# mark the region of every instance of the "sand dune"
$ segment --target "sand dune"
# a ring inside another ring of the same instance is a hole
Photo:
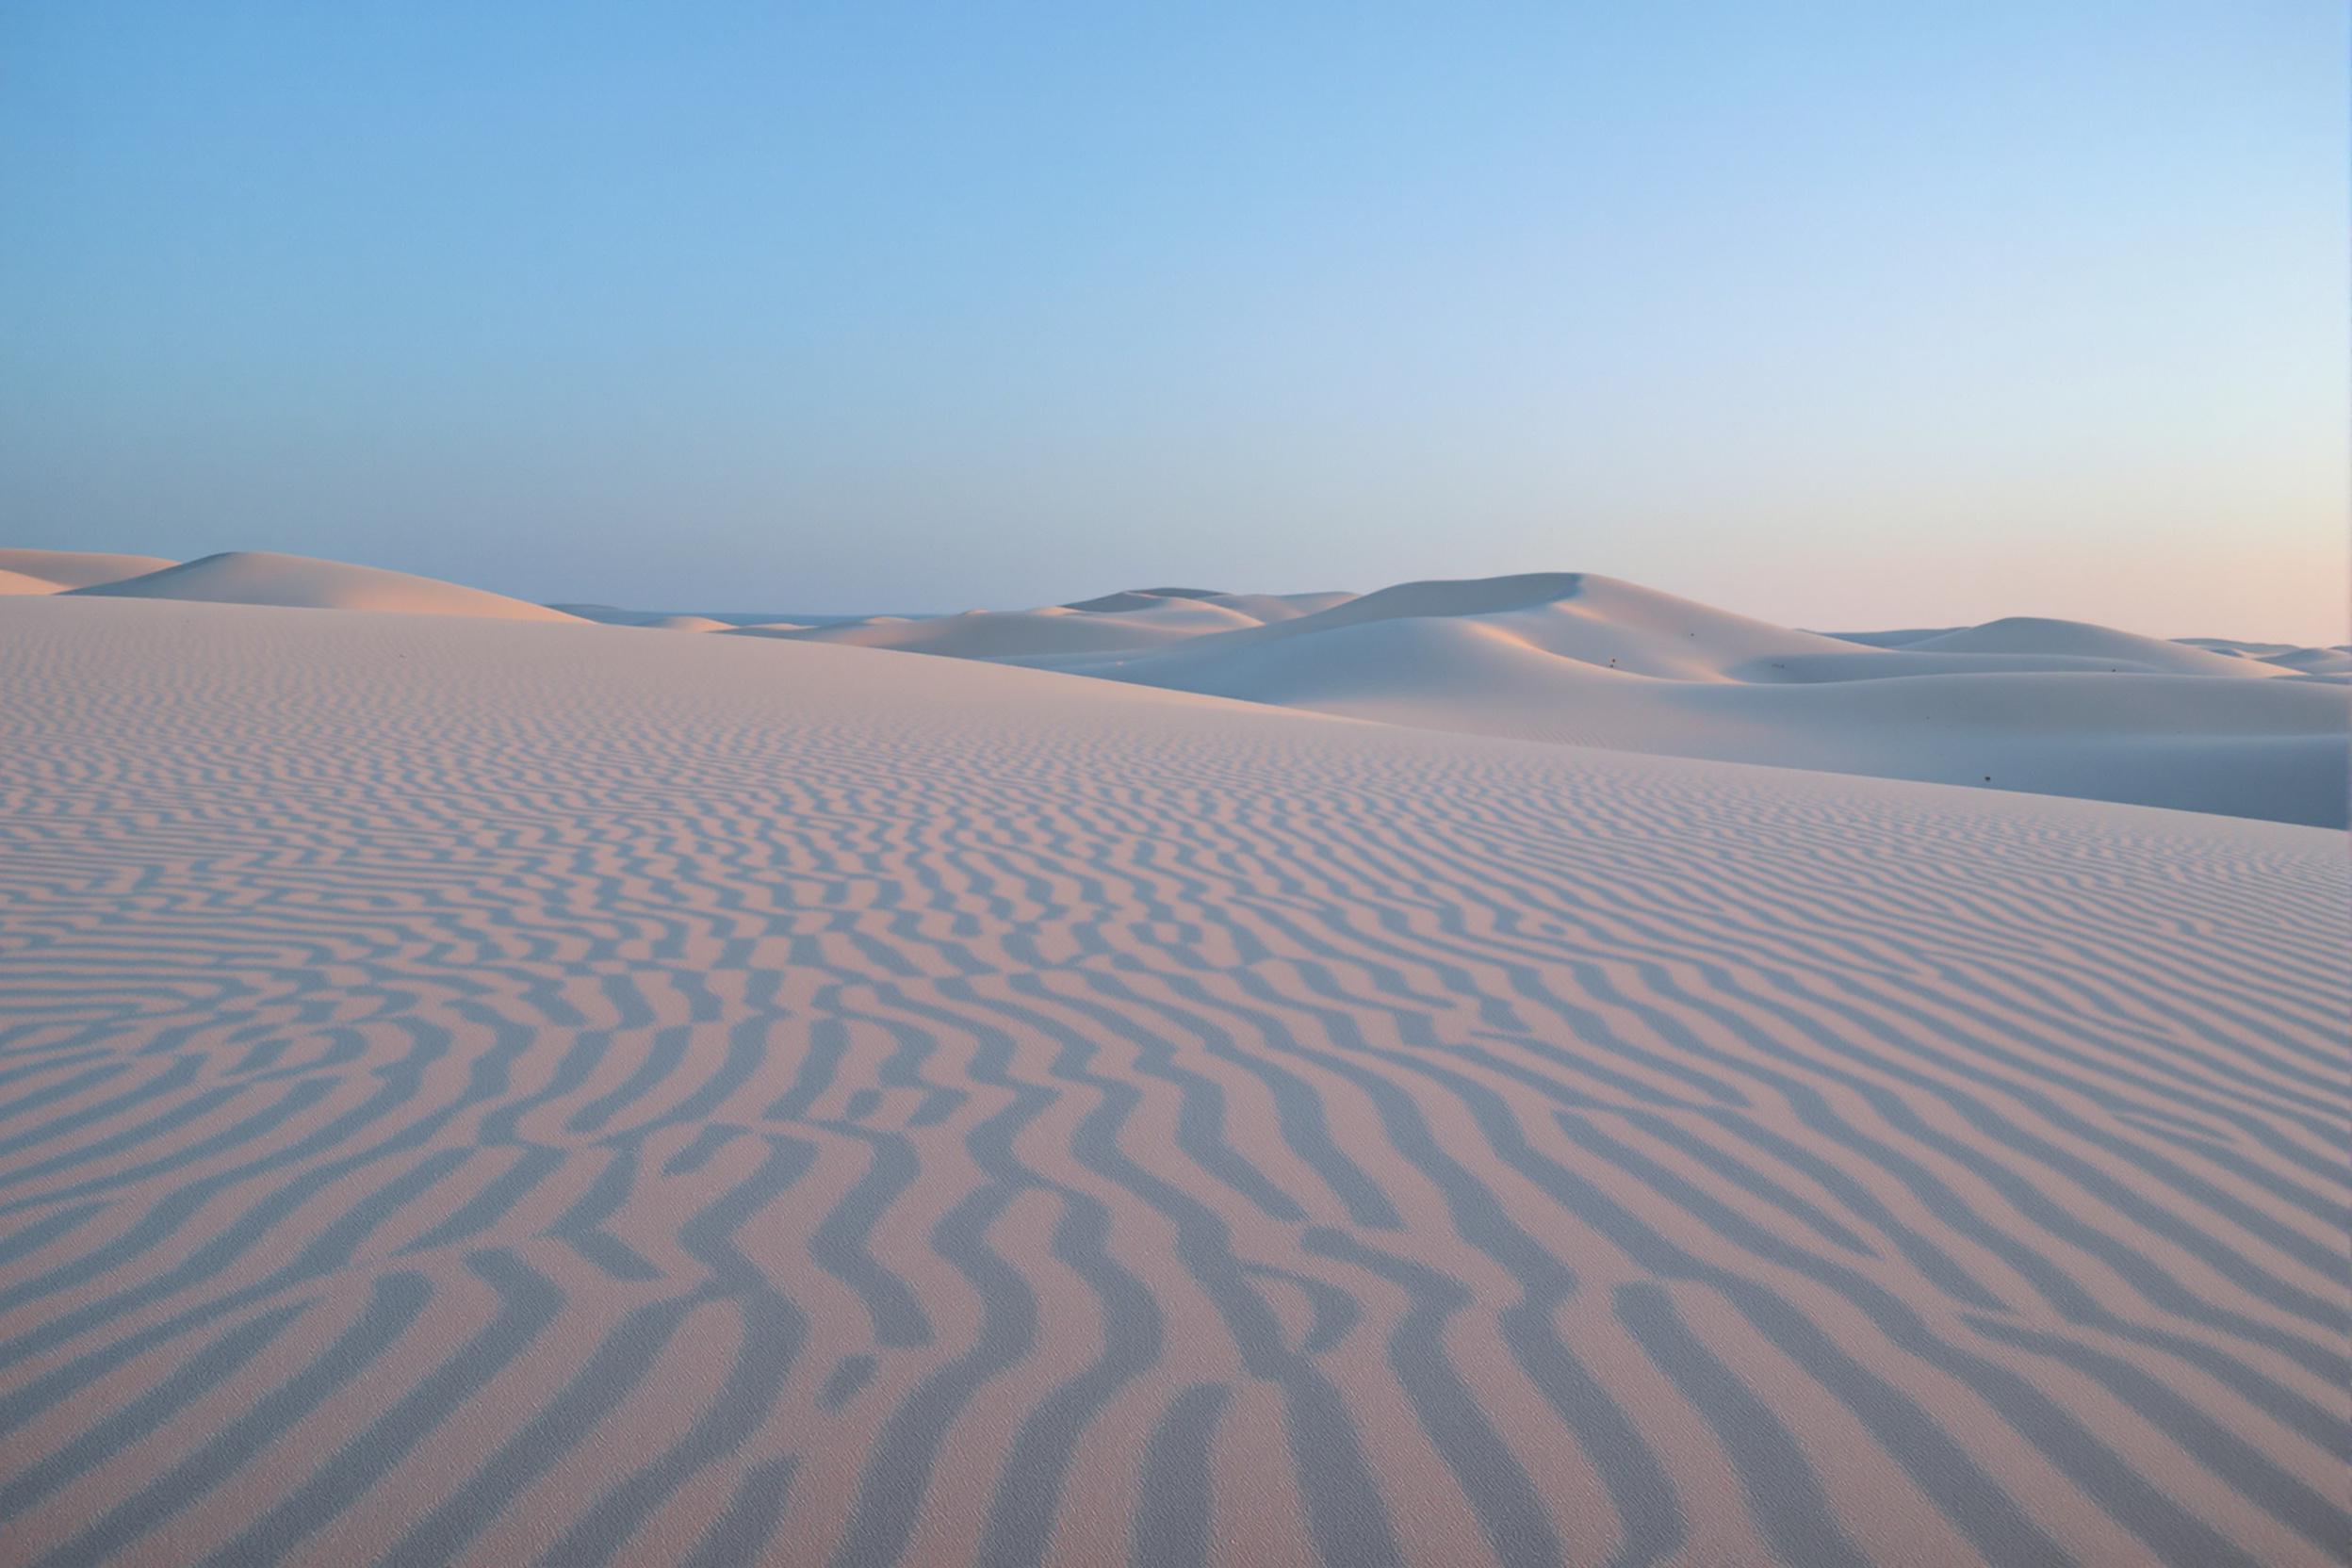
[[[1731,680],[1748,667],[1778,658],[1852,655],[1854,650],[1834,639],[1781,628],[1593,574],[1554,573],[1480,580],[1407,583],[1348,600],[1328,610],[1231,635],[1218,643],[1219,651],[1253,647],[1375,624],[1433,622],[1456,624],[1491,641],[1505,640],[1560,660],[1624,673],[1681,679]]]
[[[1951,652],[2065,655],[2164,673],[2237,678],[2259,678],[2272,673],[2256,662],[2230,659],[2190,645],[2149,638],[2085,623],[2033,617],[2013,617],[1942,634],[1908,645],[1906,651],[1918,653]]]
[[[1269,619],[1283,619],[1347,596],[1227,596],[1189,590],[1151,590],[1118,594],[1081,603],[1013,612],[974,611],[961,614],[919,618],[886,616],[800,629],[760,628],[762,632],[808,641],[972,659],[1028,661],[1151,650],[1203,636],[1258,628]]]
[[[1099,653],[1164,645],[1197,634],[1191,626],[1153,626],[1147,612],[1140,614],[1094,614],[1051,608],[1018,612],[979,612],[926,618],[875,617],[855,622],[790,629],[761,627],[760,633],[776,639],[934,654],[964,659],[1007,659],[1047,654]]]
[[[56,592],[88,587],[153,573],[174,564],[162,558],[140,555],[0,547],[0,578],[27,580],[27,587],[0,586],[0,593]]]
[[[2347,707],[2341,689],[2292,680],[2216,681],[2178,677],[1968,670],[1916,679],[1872,678],[1790,684],[1658,680],[1549,654],[1492,626],[1442,618],[1371,623],[1305,637],[1238,645],[1190,645],[1169,655],[1085,667],[1115,678],[1435,729],[2103,799],[2325,825],[2345,822]]]
[[[1329,609],[1355,596],[1348,593],[1328,592],[1283,595],[1236,594],[1192,589],[1161,588],[1120,592],[1059,607],[1092,613],[1116,613],[1171,610],[1187,600],[1210,609],[1233,611],[1247,621],[1260,623],[1282,620]],[[1199,624],[1205,628],[1223,630],[1233,623],[1205,615]]]
[[[468,587],[378,568],[265,552],[229,552],[76,590],[81,595],[306,608],[393,612],[415,614],[483,617],[508,620],[566,622],[576,619],[563,612]]]
[[[783,634],[801,639],[1001,662],[1418,727],[2126,802],[2320,825],[2345,824],[2352,714],[2341,688],[2352,666],[2331,650],[2268,649],[2256,658],[2070,621],[2016,618],[1967,629],[1829,636],[1790,629],[1597,575],[1563,573],[1404,584],[1364,596],[1318,595],[1269,599],[1196,590],[1138,590],[1035,611],[915,619],[886,617]]]
[[[2345,1019],[2352,892],[2339,834],[2224,817],[1438,733],[1044,672],[793,642],[67,596],[0,601],[0,1512],[11,1564],[2099,1564],[2313,1568],[2346,1557]],[[1303,658],[1372,637],[1500,678],[1538,659],[1588,693],[1654,688],[1794,703],[1974,688],[2003,678],[1776,685],[1634,676],[1568,655],[1584,631],[1403,616],[1247,646]],[[1663,623],[1641,657],[1723,673],[1762,654],[1711,621],[1677,655]],[[2176,684],[2274,701],[2298,681],[2047,676],[2118,698]]]
[[[1967,629],[1825,635],[1790,629],[1593,574],[1555,573],[1404,584],[1360,596],[1337,593],[1259,596],[1176,586],[1134,590],[1026,611],[741,625],[712,617],[571,606],[594,621],[984,660],[1442,730],[2113,800],[2321,825],[2345,824],[2352,653],[2219,641],[2165,642],[2079,622],[2017,617]],[[84,588],[89,594],[564,620],[567,612],[401,574],[287,556],[222,555]],[[146,558],[74,556],[57,572],[101,578]],[[0,552],[0,564],[38,565],[55,552]],[[2137,685],[2084,685],[2080,678],[2121,676]]]
[[[1829,634],[1838,640],[1884,648],[1901,647],[1962,629],[1954,628],[1903,629],[1887,630],[1838,632]]]
[[[1164,649],[1195,638],[1250,629],[1324,611],[1353,596],[1340,592],[1277,595],[1225,594],[1198,589],[1160,588],[1125,591],[1073,603],[1006,612],[978,611],[941,616],[880,615],[812,625],[782,623],[738,629],[749,634],[959,658],[1054,665],[1063,662]]]
[[[2348,710],[2341,688],[2284,678],[2280,668],[2078,623],[2013,620],[1882,648],[1782,629],[1606,579],[1565,575],[1406,585],[1274,626],[1189,641],[1148,655],[1055,662],[1074,673],[1437,729],[2120,801],[2322,825],[2346,822]]]
[[[2263,662],[2290,673],[2316,677],[2341,677],[2352,673],[2352,647],[2335,646],[2292,649],[2266,657]]]

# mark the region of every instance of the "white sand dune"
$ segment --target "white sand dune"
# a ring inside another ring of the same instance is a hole
[[[2272,673],[2259,662],[2232,659],[2191,645],[2150,638],[2086,623],[2034,617],[2012,617],[1934,636],[1906,645],[1906,651],[2060,655],[2164,673],[2235,678],[2260,678]]]
[[[846,622],[804,626],[784,623],[740,629],[759,635],[969,659],[1054,664],[1070,660],[1159,650],[1200,637],[1250,629],[1327,610],[1353,597],[1341,592],[1283,595],[1222,594],[1200,589],[1163,588],[1119,592],[1075,603],[1008,612],[972,611],[961,614],[923,617],[878,615]]]
[[[1182,589],[1137,590],[1037,611],[913,619],[888,617],[785,634],[808,640],[988,660],[1427,728],[2145,804],[2328,826],[2345,823],[2351,716],[2332,650],[2273,650],[2254,659],[2076,622],[2017,618],[1968,629],[1826,636],[1789,629],[1600,576],[1568,573],[1405,584],[1359,597],[1334,594],[1270,599]]]
[[[663,612],[627,609],[599,603],[558,602],[547,607],[576,619],[609,625],[640,626],[661,618]]]
[[[740,626],[710,617],[572,606],[594,621],[992,661],[1441,730],[2120,801],[2320,825],[2345,824],[2352,652],[2226,642],[2165,642],[2080,622],[2017,617],[1967,629],[1824,635],[1787,629],[1590,573],[1409,583],[1370,594],[1250,595],[1176,587],[1133,590],[1037,610]],[[398,573],[285,556],[222,555],[83,588],[89,594],[555,620],[567,612]],[[100,578],[145,558],[74,556],[58,572]],[[2135,684],[2084,684],[2084,678],[2122,676]],[[47,555],[0,551],[0,563]]]
[[[47,580],[0,568],[0,596],[40,595],[54,594],[63,591],[60,584]]]
[[[877,617],[853,622],[795,629],[760,628],[760,633],[775,639],[987,660],[1026,657],[1041,654],[1096,653],[1164,645],[1196,634],[1187,627],[1157,627],[1136,617],[1118,614],[1099,615],[1053,608],[1016,612],[978,612],[924,618]]]
[[[1219,596],[1217,603],[1241,612],[1263,623],[1270,623],[1319,612],[1348,602],[1358,596],[1349,593],[1326,591],[1278,595],[1255,594],[1230,594]]]
[[[2283,674],[2334,676],[2352,673],[2352,645],[2307,647],[2286,643],[2259,643],[2226,639],[2192,638],[2180,641],[2221,655],[2263,662],[2278,668]]]
[[[2283,667],[2074,622],[2009,621],[1883,647],[1783,629],[1602,577],[1555,575],[1403,585],[1293,620],[1104,657],[1054,659],[1054,669],[1428,728],[2113,800],[2322,825],[2344,824],[2352,710],[2339,686],[2290,678]]]
[[[2264,657],[2263,662],[2289,673],[2315,677],[2341,677],[2352,673],[2352,646],[2295,648]]]
[[[1218,591],[1193,588],[1161,587],[1119,592],[1085,600],[1070,602],[1058,608],[1086,612],[1119,612],[1159,608],[1172,601],[1213,601],[1227,596]]]
[[[1121,613],[1175,610],[1189,602],[1208,611],[1234,611],[1243,621],[1258,623],[1284,620],[1331,608],[1355,596],[1339,591],[1283,595],[1236,594],[1193,589],[1161,588],[1120,592],[1058,607],[1091,613]],[[1197,623],[1207,629],[1227,629],[1233,624],[1230,619],[1207,613]]]
[[[1855,655],[1855,650],[1837,640],[1772,625],[1593,574],[1551,573],[1480,580],[1407,583],[1348,600],[1326,610],[1239,633],[1219,642],[1221,650],[1258,646],[1374,624],[1436,621],[1461,625],[1486,638],[1506,640],[1554,658],[1604,669],[1669,678],[1716,680],[1740,678],[1740,671],[1777,659]]]
[[[563,612],[476,589],[385,569],[266,552],[226,552],[122,580],[109,580],[74,591],[82,595],[288,607],[390,612],[414,614],[481,617],[522,621],[568,622],[576,618]]]
[[[1903,629],[1887,630],[1838,632],[1829,634],[1838,640],[1884,648],[1891,648],[1906,646],[1930,638],[1964,629],[1954,628]]]
[[[2345,1073],[2352,890],[2340,834],[2227,817],[1439,733],[1050,673],[805,643],[72,596],[0,601],[0,1512],[11,1564],[2091,1564],[2313,1568],[2346,1556]],[[1584,630],[1402,617],[1250,644],[1251,651],[1499,652],[1481,678],[1545,659],[1593,693],[1648,686],[1809,702],[2008,678],[1765,686],[1630,676],[1571,655]],[[1762,632],[1657,625],[1638,656],[1718,672],[1764,655]],[[2171,682],[2268,699],[2295,682],[2053,676],[2119,696]]]
[[[0,578],[9,582],[24,579],[27,585],[21,587],[0,584],[0,593],[56,592],[83,588],[149,574],[174,564],[164,558],[140,555],[21,548],[0,548]]]
[[[1787,685],[1652,680],[1547,654],[1489,626],[1448,620],[1396,620],[1241,648],[1192,645],[1168,656],[1094,668],[1111,678],[1436,729],[2104,799],[2331,826],[2345,822],[2347,707],[2341,689],[2280,679],[2246,684],[2144,675],[2127,683],[2099,673],[1972,673]]]
[[[977,612],[924,618],[883,616],[774,633],[795,640],[972,659],[1002,660],[1132,651],[1165,646],[1206,634],[1258,626],[1253,616],[1206,601],[1180,597],[1152,600],[1140,608],[1095,612],[1063,605],[1018,612]]]

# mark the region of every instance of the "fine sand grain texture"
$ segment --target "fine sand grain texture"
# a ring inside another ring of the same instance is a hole
[[[28,594],[0,608],[0,1560],[18,1565],[884,1564],[2027,1565],[2313,1568],[2346,1557],[2347,874],[2341,834],[2232,817],[1450,734],[1040,671],[766,638]],[[1860,645],[1710,622],[1719,638],[1643,641],[1636,653],[1695,690],[1757,661],[1880,655]],[[1575,616],[1502,606],[1485,638],[1617,683]],[[1167,624],[1233,604],[1106,611]]]

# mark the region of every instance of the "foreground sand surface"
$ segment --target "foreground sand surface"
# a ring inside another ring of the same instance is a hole
[[[27,594],[0,604],[0,1558],[12,1564],[2328,1564],[2346,1555],[2347,872],[2339,833],[2213,815],[1414,730],[1038,670],[808,643],[505,621]]]

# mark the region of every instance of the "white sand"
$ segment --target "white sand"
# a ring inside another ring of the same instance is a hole
[[[287,607],[478,617],[525,621],[568,622],[577,618],[559,611],[465,586],[384,569],[268,552],[227,552],[120,580],[109,580],[76,590],[83,595]]]
[[[2352,887],[2339,833],[2204,814],[1442,733],[1032,670],[774,639],[37,595],[0,604],[0,1546],[10,1564],[2332,1564],[2347,1553],[2344,1077]],[[1768,684],[1753,662],[1830,657],[1799,634],[1595,597],[1241,636],[1234,658],[1355,660],[1432,712],[1526,666],[1579,694],[1642,689],[1844,702],[2010,677]],[[2295,693],[2299,680],[2034,674],[2107,693]]]
[[[175,564],[164,558],[125,554],[8,548],[0,550],[0,573],[11,581],[23,580],[27,586],[0,586],[0,593],[57,592],[89,587],[149,574]]]
[[[1990,653],[2054,655],[2155,672],[2224,678],[2257,678],[2273,673],[2260,664],[2228,658],[2194,645],[2145,637],[2086,623],[2042,618],[2013,617],[1930,637],[1906,645],[1914,653]]]
[[[858,625],[805,635],[869,646],[995,660],[1419,727],[2134,803],[2321,825],[2344,825],[2352,703],[2337,678],[2346,666],[2337,650],[2283,650],[2254,660],[2075,622],[2013,619],[1960,630],[1881,634],[1869,644],[1790,629],[1591,574],[1540,574],[1504,579],[1412,583],[1230,629],[1200,625],[1200,612],[1239,598],[1136,610],[1134,594],[1101,599],[1102,612],[1039,612]]]

